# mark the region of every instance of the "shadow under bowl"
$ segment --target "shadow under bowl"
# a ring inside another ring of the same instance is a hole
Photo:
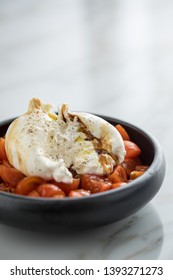
[[[139,145],[142,151],[141,159],[144,165],[150,165],[149,169],[140,177],[131,182],[126,185],[116,189],[101,193],[93,194],[89,197],[56,199],[51,198],[47,199],[41,198],[33,198],[4,192],[0,192],[0,223],[15,227],[30,229],[50,231],[71,228],[87,228],[105,225],[125,218],[131,215],[143,207],[154,197],[161,187],[165,174],[165,159],[160,145],[154,137],[133,125],[118,119],[98,115],[114,125],[119,124],[123,125],[134,142]],[[9,125],[14,120],[12,119],[0,122],[0,136],[4,135]]]

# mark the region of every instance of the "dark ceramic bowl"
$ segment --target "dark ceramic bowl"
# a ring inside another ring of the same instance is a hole
[[[129,134],[132,140],[139,145],[142,150],[142,154],[141,158],[144,165],[150,165],[149,169],[140,177],[120,188],[101,193],[95,194],[88,197],[79,198],[49,199],[27,197],[3,192],[0,192],[0,223],[16,227],[41,230],[57,230],[65,228],[86,227],[93,227],[108,224],[120,220],[133,214],[145,205],[156,195],[162,184],[165,173],[165,160],[160,145],[152,136],[140,129],[128,123],[110,117],[100,116],[114,125],[118,123],[123,125]],[[0,123],[0,136],[4,135],[9,125],[12,121],[12,119]]]

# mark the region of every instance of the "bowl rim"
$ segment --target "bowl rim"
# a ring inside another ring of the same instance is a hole
[[[93,194],[89,196],[76,198],[64,197],[63,199],[53,198],[30,197],[22,195],[5,192],[0,192],[0,197],[3,196],[15,199],[29,202],[30,201],[34,203],[35,202],[41,204],[46,204],[48,205],[54,203],[66,203],[71,204],[75,203],[76,205],[76,201],[81,202],[81,201],[86,202],[87,200],[87,202],[99,199],[104,196],[105,198],[114,195],[118,194],[125,195],[127,191],[128,192],[134,190],[139,187],[138,182],[143,183],[150,177],[158,170],[160,166],[162,161],[158,159],[160,159],[164,158],[163,150],[162,149],[160,144],[156,138],[148,132],[142,129],[137,126],[130,123],[121,119],[113,117],[106,115],[91,113],[92,114],[102,118],[109,122],[109,123],[114,122],[127,126],[134,130],[138,131],[140,133],[146,138],[147,138],[153,147],[154,151],[154,156],[152,161],[149,167],[142,176],[141,176],[130,182],[129,181],[127,185],[124,185],[119,188],[114,189],[103,192]],[[18,117],[14,117],[4,120],[0,121],[0,126],[7,125],[5,124],[10,123]]]

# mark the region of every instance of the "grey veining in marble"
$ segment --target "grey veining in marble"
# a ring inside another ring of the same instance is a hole
[[[64,236],[63,242],[59,242],[61,235],[53,236],[50,242],[48,237],[42,234],[41,239],[38,234],[13,229],[0,225],[0,259],[20,258],[95,259],[173,259],[173,205],[172,164],[173,152],[171,140],[173,136],[173,112],[172,108],[173,98],[173,0],[61,0],[0,0],[0,120],[19,115],[26,111],[29,99],[35,96],[59,106],[63,102],[69,103],[71,109],[98,113],[123,119],[143,128],[151,133],[158,139],[164,150],[167,164],[167,173],[163,186],[152,202],[139,212],[123,221],[97,230],[75,234]]]

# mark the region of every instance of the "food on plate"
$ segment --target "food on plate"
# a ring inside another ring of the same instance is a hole
[[[79,112],[70,112],[67,105],[63,104],[60,109],[58,115],[54,113],[50,104],[44,104],[40,99],[32,98],[27,112],[13,121],[8,128],[5,138],[0,138],[0,190],[33,197],[59,198],[70,197],[84,197],[96,193],[118,188],[124,185],[140,176],[147,170],[148,166],[143,165],[140,159],[141,150],[136,143],[131,140],[129,135],[125,128],[118,123],[115,127],[103,119],[92,114]]]

